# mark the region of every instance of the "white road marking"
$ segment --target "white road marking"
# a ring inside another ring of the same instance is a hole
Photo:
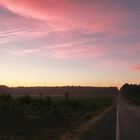
[[[117,117],[116,120],[117,118],[116,123],[116,140],[120,140],[120,133],[119,120],[118,115],[119,117],[118,110],[118,102],[117,105],[117,115],[116,113]]]

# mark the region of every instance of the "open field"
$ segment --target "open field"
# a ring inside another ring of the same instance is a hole
[[[25,96],[17,98],[14,98],[9,95],[1,95],[0,98],[0,139],[5,140],[26,140],[54,140],[59,138],[59,136],[65,133],[78,126],[83,122],[92,117],[95,115],[95,116],[101,112],[106,108],[112,105],[113,103],[113,97],[106,96],[106,97],[87,98],[63,99],[54,99],[48,96],[48,97],[39,99],[41,98],[33,98],[29,96]]]
[[[118,91],[119,90],[115,87],[87,87],[73,86],[55,87],[14,87],[0,86],[0,94],[10,94],[12,96],[23,96],[28,95],[36,97],[40,97],[38,96],[44,97],[48,96],[55,97],[64,97],[66,92],[67,94],[68,92],[69,97],[87,97],[106,96],[114,96]]]

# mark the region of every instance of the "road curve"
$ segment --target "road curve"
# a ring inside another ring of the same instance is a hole
[[[120,140],[140,140],[140,107],[135,106],[129,103],[124,99],[120,96],[118,98],[118,116],[119,130]]]

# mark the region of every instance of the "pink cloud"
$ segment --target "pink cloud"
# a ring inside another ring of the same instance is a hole
[[[28,0],[21,1],[17,0],[0,0],[0,2],[2,5],[16,13],[29,18],[34,18],[44,20],[49,24],[49,26],[58,31],[70,30],[83,29],[87,30],[89,32],[107,32],[113,34],[113,35],[129,33],[126,29],[125,31],[117,27],[121,23],[125,23],[127,18],[132,14],[119,5],[112,3],[114,2],[109,2],[103,1],[101,2],[96,0],[94,1],[83,1],[65,0],[61,0],[61,4],[58,0]]]
[[[80,59],[85,58],[92,61],[96,58],[101,62],[101,64],[114,67],[115,66],[121,66],[125,64],[122,60],[126,61],[126,58],[129,58],[133,51],[134,55],[139,49],[139,46],[134,44],[127,45],[121,44],[110,43],[110,40],[116,39],[121,36],[136,35],[140,31],[132,24],[139,23],[137,19],[132,15],[136,14],[116,3],[106,0],[102,1],[98,0],[89,1],[79,0],[61,0],[61,4],[59,0],[0,0],[1,5],[15,13],[19,17],[14,17],[10,18],[4,17],[4,20],[1,21],[1,27],[7,27],[4,30],[0,29],[0,43],[5,43],[7,42],[20,40],[24,39],[26,41],[28,39],[38,40],[44,38],[46,39],[47,45],[43,44],[46,47],[41,47],[40,43],[36,48],[31,47],[22,50],[18,49],[11,50],[11,54],[19,56],[32,54],[37,55],[43,56],[47,55],[54,57],[58,59]],[[105,34],[106,38],[100,37],[95,36],[100,33]],[[53,38],[52,44],[48,42]],[[125,29],[125,25],[129,25],[129,27]],[[52,31],[53,35],[48,34]],[[132,64],[131,60],[127,60]]]
[[[130,66],[130,70],[138,72],[140,72],[140,64],[136,64],[138,65],[135,65],[131,67]]]
[[[82,30],[83,32],[92,33],[101,33],[99,32],[105,33],[112,37],[120,36],[124,36],[129,34],[133,35],[137,33],[139,31],[136,29],[132,28],[122,29],[119,25],[124,25],[129,23],[133,23],[133,13],[129,12],[127,9],[120,5],[115,3],[106,1],[102,1],[102,2],[97,0],[93,1],[85,1],[81,0],[77,1],[71,0],[61,0],[61,4],[59,0],[20,0],[22,1],[16,0],[0,0],[0,4],[17,14],[31,19],[32,18],[36,19],[32,24],[32,20],[27,19],[26,26],[29,24],[30,25],[34,25],[37,21],[41,23],[42,22],[44,22],[44,25],[39,24],[30,30],[27,34],[32,36],[39,35],[45,35],[43,33],[49,30],[56,32],[62,33]],[[46,26],[50,27],[46,29],[42,29],[46,27]],[[39,30],[38,31],[36,30],[37,26],[38,26]],[[9,21],[9,23],[13,23],[13,21]],[[17,24],[19,19],[16,20]]]

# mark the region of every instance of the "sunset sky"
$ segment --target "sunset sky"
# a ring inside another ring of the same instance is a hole
[[[119,87],[126,82],[140,84],[140,0],[0,0],[0,85],[17,86],[61,86],[65,85],[98,86],[117,86]]]

